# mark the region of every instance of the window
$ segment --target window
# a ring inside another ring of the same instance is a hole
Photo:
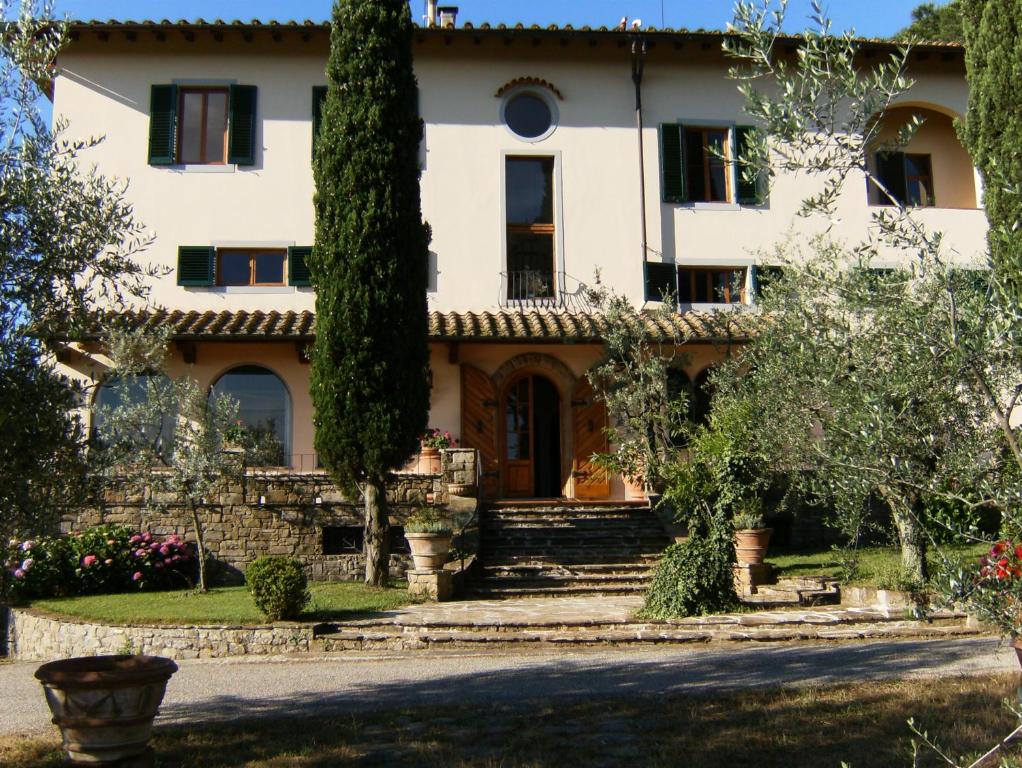
[[[140,405],[148,400],[154,404],[171,402],[172,382],[164,375],[139,375],[125,378],[113,377],[107,378],[98,389],[92,407],[92,432],[94,438],[102,441],[108,428],[106,417],[107,413],[124,405]],[[163,410],[157,407],[153,409],[154,420],[149,423],[136,423],[137,433],[159,453],[172,447],[177,416],[176,411],[170,408]]]
[[[678,267],[678,280],[679,302],[683,304],[712,303],[736,304],[745,302],[746,269],[721,267],[697,268]]]
[[[281,286],[285,284],[285,264],[288,253],[284,250],[254,250],[218,249],[217,286]]]
[[[554,157],[507,157],[506,162],[506,237],[507,259],[507,299],[512,300],[551,299],[554,295],[555,232],[553,194]]]
[[[899,152],[878,152],[876,158],[877,177],[895,200],[904,205],[911,206],[930,207],[935,205],[931,159],[931,155]],[[875,203],[884,204],[890,203],[883,193],[879,192],[876,197]]]
[[[311,286],[311,276],[308,265],[308,259],[313,249],[308,246],[292,246],[285,249],[235,248],[218,249],[213,246],[180,246],[178,252],[177,285],[192,287],[233,286],[283,286],[306,287]]]
[[[149,165],[223,165],[229,163],[239,165],[254,165],[256,149],[256,87],[244,85],[216,86],[180,86],[171,84],[151,86],[150,110]]]
[[[513,94],[504,102],[503,113],[504,121],[508,127],[517,137],[529,141],[538,141],[550,135],[555,127],[555,117],[552,102],[538,93],[526,91]]]
[[[178,154],[179,162],[186,164],[222,164],[226,162],[227,142],[227,114],[228,92],[226,88],[192,89],[181,88],[179,100],[179,135]]]
[[[743,205],[759,205],[766,201],[767,174],[761,171],[746,179],[745,166],[754,161],[749,148],[754,128],[747,126],[694,126],[664,123],[661,127],[661,149],[663,201],[669,203],[701,202],[706,203],[737,203]]]
[[[687,185],[689,201],[730,202],[729,143],[729,131],[725,129],[684,127],[686,185]]]
[[[238,418],[248,429],[256,443],[256,452],[267,466],[283,466],[288,464],[290,441],[291,402],[289,394],[282,380],[270,370],[257,365],[249,365],[232,369],[222,376],[213,386],[210,397],[215,402],[218,397],[229,396],[239,404]]]

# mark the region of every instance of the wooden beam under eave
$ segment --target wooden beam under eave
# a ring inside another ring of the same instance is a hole
[[[184,362],[190,365],[197,363],[197,347],[194,342],[177,340],[179,341],[175,341],[175,346],[181,354]]]
[[[448,342],[448,362],[453,365],[458,364],[460,360],[460,348],[458,342]]]

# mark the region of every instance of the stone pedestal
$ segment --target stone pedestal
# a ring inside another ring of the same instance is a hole
[[[740,563],[733,566],[734,581],[736,591],[740,597],[758,593],[757,587],[761,585],[770,584],[774,582],[773,571],[773,566],[767,563],[750,564],[746,563]]]
[[[413,596],[432,601],[443,602],[452,600],[454,595],[453,573],[445,570],[426,570],[412,569],[407,572],[409,594]]]

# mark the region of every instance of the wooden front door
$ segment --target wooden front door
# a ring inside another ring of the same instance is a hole
[[[583,378],[577,383],[572,396],[573,438],[574,438],[573,461],[574,497],[581,499],[604,499],[610,496],[610,477],[606,470],[595,465],[592,460],[594,454],[609,452],[609,441],[605,430],[608,424],[606,405],[596,398],[588,380]]]
[[[471,365],[463,364],[461,368],[462,377],[461,398],[461,442],[464,447],[476,449],[479,453],[481,468],[480,492],[484,498],[495,498],[499,493],[499,462],[497,430],[498,405],[496,392],[490,377],[481,370]]]
[[[533,377],[526,376],[511,384],[507,391],[504,402],[505,488],[506,495],[512,497],[526,497],[534,495],[534,449],[533,410],[534,394]]]

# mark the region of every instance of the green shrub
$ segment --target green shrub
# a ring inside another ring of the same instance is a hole
[[[452,522],[446,518],[435,508],[421,508],[414,511],[405,522],[404,533],[422,533],[442,535],[451,535],[453,531]]]
[[[294,558],[279,556],[265,556],[257,559],[247,567],[245,575],[248,586],[256,605],[269,621],[285,619],[293,620],[297,619],[311,599],[308,589],[306,574],[300,562]]]
[[[656,566],[641,615],[651,618],[675,618],[724,612],[738,606],[738,599],[734,585],[732,567],[735,561],[731,538],[719,532],[713,531],[705,535],[695,535],[680,543],[670,546]]]

